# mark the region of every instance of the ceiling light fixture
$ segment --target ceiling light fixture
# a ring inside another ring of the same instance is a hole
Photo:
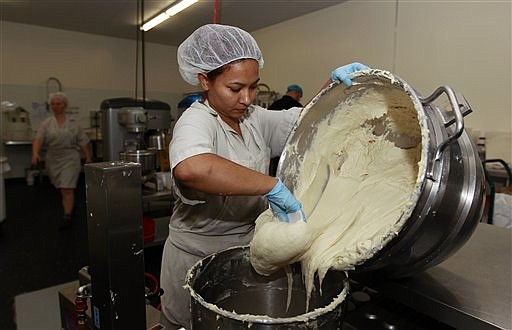
[[[168,19],[169,17],[173,16],[192,5],[199,0],[183,0],[179,2],[166,9],[156,16],[141,26],[140,29],[145,32],[149,30]]]

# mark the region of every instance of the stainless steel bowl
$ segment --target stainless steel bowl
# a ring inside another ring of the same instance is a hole
[[[319,290],[314,290],[311,297],[308,310],[306,310],[306,291],[302,278],[300,263],[292,264],[292,282],[290,283],[285,272],[281,270],[269,276],[261,276],[253,269],[249,259],[249,246],[231,248],[209,256],[199,261],[187,273],[187,287],[191,295],[192,329],[253,329],[258,330],[283,329],[341,329],[346,297],[349,285],[346,273],[341,271],[328,271],[320,286],[317,276],[315,286]],[[291,302],[287,309],[288,289],[291,288]]]
[[[137,163],[141,165],[142,176],[155,170],[157,166],[157,157],[156,151],[152,150],[134,150],[132,151],[128,151],[120,152],[120,160],[124,161]]]
[[[450,87],[442,86],[431,95],[424,98],[402,79],[388,72],[380,70],[372,70],[355,74],[352,87],[334,83],[322,91],[304,108],[281,156],[277,174],[293,192],[296,185],[297,173],[293,172],[293,168],[300,168],[301,156],[305,152],[316,133],[315,123],[326,118],[340,103],[369,88],[391,88],[404,94],[418,112],[418,116],[422,130],[422,165],[419,170],[418,181],[410,214],[405,215],[407,220],[397,234],[393,232],[386,244],[369,259],[361,262],[355,269],[359,271],[378,270],[391,277],[403,277],[439,264],[456,251],[469,239],[481,218],[483,213],[485,197],[485,180],[482,165],[473,141],[464,129],[463,116],[471,111],[463,97],[458,97]],[[445,93],[451,108],[447,110],[440,108],[432,102]]]
[[[164,133],[159,132],[148,136],[148,148],[158,150],[165,150],[166,148],[166,134]]]

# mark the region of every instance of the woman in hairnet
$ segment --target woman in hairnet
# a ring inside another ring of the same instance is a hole
[[[173,325],[190,328],[189,292],[183,288],[187,271],[194,263],[208,255],[233,246],[248,244],[252,238],[255,221],[259,214],[270,206],[279,220],[289,222],[298,214],[302,215],[301,205],[280,180],[267,174],[269,160],[282,152],[287,138],[302,108],[293,108],[282,111],[270,111],[251,104],[255,98],[259,81],[259,69],[263,67],[263,58],[257,43],[249,33],[236,27],[214,24],[208,24],[197,29],[178,48],[177,55],[179,70],[184,80],[193,85],[199,85],[204,92],[204,100],[194,102],[182,115],[176,124],[170,146],[170,155],[173,183],[174,206],[169,226],[169,234],[164,247],[161,272],[161,286],[164,291],[162,298],[162,322],[169,327]],[[350,84],[350,73],[368,68],[358,62],[335,69],[331,78]]]
[[[37,165],[40,160],[40,150],[44,144],[47,148],[45,162],[45,168],[52,183],[60,192],[63,209],[63,217],[58,229],[64,229],[68,227],[72,224],[72,214],[74,206],[74,190],[76,187],[81,168],[81,161],[80,148],[83,152],[86,164],[91,162],[91,154],[89,146],[89,139],[85,133],[77,123],[66,115],[66,111],[68,104],[68,97],[62,92],[58,92],[49,95],[49,104],[54,114],[43,121],[38,129],[32,145],[32,157],[31,161],[32,165]]]

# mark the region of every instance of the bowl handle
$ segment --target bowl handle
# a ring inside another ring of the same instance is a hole
[[[434,173],[440,163],[444,149],[449,145],[454,142],[462,135],[464,128],[463,115],[460,108],[466,109],[464,115],[469,114],[471,111],[467,103],[459,103],[454,91],[448,86],[440,86],[429,96],[423,98],[419,98],[420,102],[424,105],[431,103],[443,93],[447,95],[449,101],[455,118],[443,124],[446,128],[455,122],[456,125],[454,133],[439,145],[436,150],[434,161],[434,165],[427,174],[427,178],[436,181]]]

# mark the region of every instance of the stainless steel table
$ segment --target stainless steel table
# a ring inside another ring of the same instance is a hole
[[[452,256],[439,265],[408,278],[383,281],[377,285],[380,292],[416,310],[455,328],[460,329],[512,329],[511,249],[512,231],[492,225],[480,223],[473,235],[463,247]]]

